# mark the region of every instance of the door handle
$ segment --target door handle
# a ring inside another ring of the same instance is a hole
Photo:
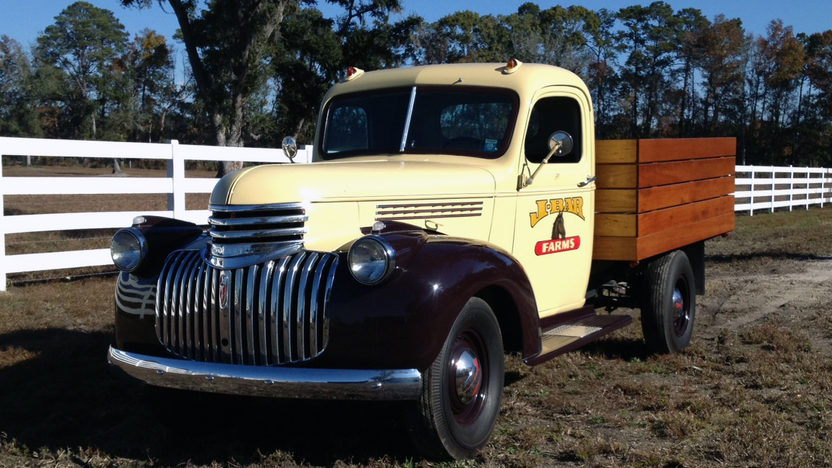
[[[597,176],[591,176],[593,177],[588,177],[586,180],[577,184],[579,188],[585,187],[593,182],[597,179]]]

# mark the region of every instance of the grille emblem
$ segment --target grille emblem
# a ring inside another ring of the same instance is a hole
[[[221,309],[228,309],[228,288],[229,276],[226,271],[222,271],[220,275],[221,278],[219,288],[219,304]]]

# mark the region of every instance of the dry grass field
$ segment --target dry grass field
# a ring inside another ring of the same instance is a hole
[[[832,317],[828,305],[832,292],[832,208],[738,217],[736,234],[707,242],[708,295],[698,297],[698,314],[692,347],[679,356],[650,355],[642,343],[637,311],[618,310],[633,315],[635,324],[588,347],[534,368],[525,367],[516,356],[509,356],[502,412],[490,444],[473,460],[438,466],[610,466],[661,467],[760,466],[832,466]],[[93,278],[74,281],[53,281],[12,287],[0,298],[0,467],[8,466],[436,466],[413,453],[400,416],[403,405],[269,400],[171,391],[149,387],[118,374],[106,366],[105,353],[111,338],[113,278]],[[17,200],[6,200],[6,210],[36,211]],[[86,200],[95,207],[106,201]]]

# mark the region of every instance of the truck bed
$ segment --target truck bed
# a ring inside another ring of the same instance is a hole
[[[593,256],[594,260],[638,261],[732,231],[734,227],[734,183],[736,142],[735,138],[695,138],[694,139],[596,140],[596,164],[597,178],[595,234]]]

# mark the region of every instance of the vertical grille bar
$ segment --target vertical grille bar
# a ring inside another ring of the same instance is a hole
[[[322,306],[323,324],[323,328],[321,350],[326,346],[329,335],[329,320],[326,314],[326,304],[328,304],[337,268],[339,261],[338,257],[334,255],[329,255],[333,258],[332,265],[328,272],[323,294]]]
[[[281,316],[282,306],[281,300],[283,287],[290,259],[290,257],[283,257],[280,261],[273,276],[272,287],[270,316],[271,330],[269,334],[273,359],[277,363],[282,363],[286,360],[284,351],[280,345],[281,342],[282,324]]]
[[[244,304],[243,290],[244,278],[244,269],[239,269],[235,271],[233,285],[234,283],[233,320],[232,327],[233,333],[232,362],[241,364],[244,363],[243,358],[243,352],[242,315]]]
[[[185,323],[185,355],[190,358],[194,358],[193,340],[194,330],[193,304],[194,284],[196,277],[195,273],[199,265],[199,258],[195,252],[189,256],[187,269],[183,281],[183,293],[186,299],[180,303],[184,307]]]
[[[310,296],[310,302],[308,319],[309,335],[308,333],[309,341],[310,355],[313,356],[317,355],[319,351],[319,335],[322,331],[322,327],[319,326],[319,322],[323,319],[323,314],[319,314],[319,310],[321,291],[321,280],[324,273],[334,257],[333,255],[325,255],[318,264],[315,272],[313,278],[312,290]]]
[[[261,365],[267,365],[271,363],[269,359],[269,347],[267,341],[268,333],[267,329],[269,322],[269,287],[274,267],[274,261],[268,261],[264,266],[260,276],[260,283],[258,293],[257,309],[258,331],[259,332],[258,341],[259,361]]]
[[[247,281],[245,291],[245,322],[246,344],[245,348],[246,352],[246,360],[248,364],[256,364],[255,345],[255,333],[254,306],[254,299],[258,283],[257,278],[259,270],[259,265],[251,265],[248,269]]]
[[[160,276],[160,280],[165,277],[163,303],[161,310],[162,314],[161,320],[162,324],[162,341],[168,346],[172,346],[173,329],[172,331],[173,320],[171,306],[173,279],[175,271],[180,259],[185,254],[181,251],[172,258],[172,260],[168,263],[169,267],[165,276]],[[157,306],[157,315],[160,309]]]
[[[204,355],[204,347],[206,334],[205,331],[205,307],[206,303],[204,291],[208,291],[204,284],[205,277],[205,262],[199,261],[199,266],[196,272],[196,278],[194,294],[194,358],[198,360],[202,360]]]
[[[179,251],[170,255],[160,274],[157,286],[156,309],[156,334],[169,351],[182,357],[210,362],[220,362],[251,365],[275,365],[306,361],[317,356],[326,348],[329,334],[329,320],[326,309],[338,264],[338,256],[331,253],[301,252],[270,261],[235,269],[218,269],[206,262],[201,251]]]
[[[233,319],[231,308],[233,301],[233,271],[229,270],[221,270],[219,273],[219,322],[219,332],[220,358],[223,363],[233,362],[232,357],[233,353],[231,343],[233,339],[232,335],[233,329],[232,325]]]
[[[222,320],[222,313],[217,295],[219,294],[220,282],[220,270],[210,270],[214,273],[211,274],[211,348],[212,360],[215,362],[223,362],[222,356],[224,352],[219,348],[222,345],[220,327],[220,323]]]
[[[307,293],[310,273],[314,268],[318,259],[318,253],[311,252],[303,265],[300,278],[297,289],[297,306],[296,329],[298,360],[306,360],[309,358],[307,341],[305,338],[309,332],[309,328],[307,323],[308,309]]]
[[[181,262],[177,266],[173,282],[173,287],[171,293],[171,310],[172,318],[171,323],[176,325],[171,327],[171,341],[176,352],[181,355],[182,353],[182,344],[184,340],[183,328],[184,320],[182,316],[181,296],[183,270],[185,270],[187,263],[187,256],[183,254]]]
[[[304,252],[294,257],[288,269],[286,280],[283,290],[283,311],[282,315],[283,327],[283,334],[282,332],[284,354],[286,362],[294,362],[298,360],[297,345],[292,341],[295,334],[296,322],[293,316],[297,318],[297,312],[293,313],[297,299],[295,293],[299,267],[305,256]]]

